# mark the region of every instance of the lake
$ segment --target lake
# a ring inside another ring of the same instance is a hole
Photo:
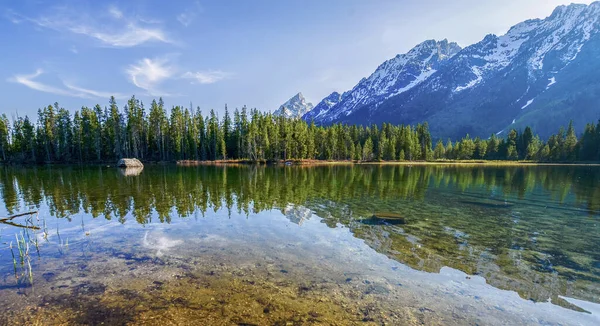
[[[396,325],[400,324],[491,325],[598,325],[600,321],[600,168],[588,166],[417,166],[395,165],[272,166],[208,166],[186,167],[154,165],[140,171],[101,167],[0,167],[0,219],[25,212],[37,212],[0,223],[0,324],[119,324],[286,325]]]

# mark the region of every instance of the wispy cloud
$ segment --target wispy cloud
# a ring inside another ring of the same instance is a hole
[[[158,41],[168,43],[172,43],[161,29],[141,27],[132,23],[127,25],[126,27],[118,31],[110,32],[103,32],[89,26],[82,25],[69,27],[69,31],[73,32],[73,33],[85,35],[96,39],[107,45],[118,47],[131,47],[152,41]]]
[[[186,8],[183,12],[179,14],[176,18],[180,23],[186,27],[188,27],[196,18],[203,10],[203,9],[199,2],[195,1],[193,6],[190,8]]]
[[[174,66],[170,65],[168,58],[164,58],[157,58],[153,59],[147,58],[140,60],[136,63],[129,66],[126,70],[126,72],[129,76],[131,82],[136,86],[147,91],[149,95],[155,96],[164,95],[166,93],[157,89],[161,82],[174,76],[176,69]]]
[[[215,83],[224,79],[230,78],[234,74],[218,70],[198,71],[196,72],[188,71],[182,74],[182,69],[178,68],[176,64],[172,62],[173,57],[177,57],[177,54],[172,54],[167,56],[155,58],[144,58],[129,66],[125,71],[131,82],[137,87],[146,91],[149,96],[175,96],[173,94],[168,93],[161,89],[162,83],[168,80],[176,80],[183,79],[192,80],[192,83],[207,84]]]
[[[45,72],[41,69],[37,69],[35,73],[31,74],[26,74],[16,75],[8,79],[8,81],[24,85],[25,86],[38,91],[63,96],[83,98],[108,98],[113,95],[117,98],[124,98],[124,94],[105,92],[97,91],[76,86],[75,85],[63,82],[64,89],[53,85],[50,85],[34,80]]]
[[[226,79],[233,75],[230,73],[217,70],[210,70],[212,71],[187,72],[182,75],[181,78],[190,79],[201,84],[210,84],[215,83],[221,80]]]
[[[48,93],[59,95],[77,97],[81,97],[80,94],[73,93],[68,90],[59,88],[41,83],[33,80],[43,74],[43,70],[39,69],[33,74],[25,75],[16,75],[8,80],[10,81],[21,84],[35,90]]]
[[[177,20],[183,25],[186,27],[188,26],[192,23],[195,18],[195,13],[191,13],[186,11],[182,13],[177,16]]]
[[[116,19],[121,19],[123,16],[123,14],[121,10],[115,6],[114,5],[110,5],[108,9],[110,15]]]
[[[6,19],[7,19],[14,24],[20,24],[24,19],[23,17],[14,11],[10,9],[9,9],[5,11],[4,15]]]
[[[24,16],[12,11],[7,12],[7,18],[15,24],[26,21],[41,27],[50,29],[61,32],[68,32],[86,36],[100,41],[102,45],[117,47],[131,47],[150,42],[174,43],[165,31],[161,27],[135,16],[127,16],[118,8],[114,6],[109,6],[107,12],[112,19],[100,21],[92,15],[84,14],[67,9],[55,10],[53,13],[34,18]]]

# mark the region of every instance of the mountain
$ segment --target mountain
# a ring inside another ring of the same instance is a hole
[[[341,101],[342,95],[337,92],[333,92],[316,105],[315,107],[304,115],[302,118],[308,120],[317,119],[321,116],[327,113],[332,107],[336,105]]]
[[[283,116],[289,118],[299,118],[301,117],[313,109],[313,105],[311,103],[307,103],[302,93],[298,93],[283,104],[279,108],[279,109],[274,112],[274,115]]]
[[[492,133],[502,134],[513,127],[519,129],[528,124],[544,137],[573,120],[581,130],[587,122],[592,122],[600,118],[600,1],[588,5],[575,4],[557,7],[548,18],[525,21],[512,27],[504,36],[488,35],[481,41],[463,49],[445,40],[438,42],[431,40],[420,44],[407,53],[384,62],[369,78],[363,79],[351,90],[344,93],[338,103],[316,115],[311,113],[305,115],[304,119],[313,120],[318,124],[329,124],[337,122],[362,124],[386,122],[412,124],[428,121],[433,135],[440,138],[459,138],[468,133],[472,136],[488,137]]]
[[[418,45],[405,54],[401,54],[392,59],[388,60],[379,66],[371,76],[364,78],[351,90],[343,94],[337,104],[319,112],[319,118],[312,112],[306,115],[305,119],[315,118],[316,122],[321,124],[341,120],[350,115],[356,110],[366,106],[375,108],[389,98],[407,91],[425,80],[439,69],[440,64],[455,55],[461,48],[455,43],[451,43],[446,40],[438,42],[434,40],[428,40]]]

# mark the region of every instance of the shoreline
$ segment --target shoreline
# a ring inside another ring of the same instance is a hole
[[[415,166],[577,166],[600,167],[600,162],[595,161],[591,162],[548,162],[526,161],[479,160],[449,160],[427,161],[363,161],[333,160],[329,161],[325,160],[280,160],[276,161],[268,160],[261,160],[257,161],[256,160],[224,160],[206,161],[197,160],[161,161],[144,161],[143,163],[148,166],[161,166],[173,165],[186,167],[195,166],[213,166],[226,165],[231,166],[254,165],[273,165],[305,166],[348,165],[392,165]],[[66,166],[76,166],[91,167],[95,166],[118,167],[114,162],[88,162],[90,163],[76,162],[22,163],[15,163],[8,162],[4,163],[0,163],[0,166],[7,166],[46,167],[51,166],[55,167]]]
[[[177,161],[176,165],[180,166],[221,165],[283,165],[306,166],[333,165],[394,165],[417,166],[511,166],[596,166],[600,167],[600,162],[547,162],[525,161],[511,161],[489,160],[459,160],[419,161],[345,161],[307,160],[290,160],[268,161],[233,160],[200,161],[187,160],[183,161]]]

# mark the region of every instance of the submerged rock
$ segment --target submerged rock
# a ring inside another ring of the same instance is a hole
[[[143,165],[138,159],[134,158],[123,158],[118,161],[117,166],[120,167],[124,168],[131,167],[142,167],[143,169]]]
[[[506,208],[510,208],[515,205],[514,204],[507,202],[496,202],[482,201],[478,201],[460,200],[462,201],[458,201],[463,204],[476,206],[484,208],[497,209]]]
[[[378,212],[380,213],[375,213],[371,218],[371,219],[384,221],[388,223],[395,224],[404,224],[405,222],[405,218],[399,214],[395,213],[387,212]]]

